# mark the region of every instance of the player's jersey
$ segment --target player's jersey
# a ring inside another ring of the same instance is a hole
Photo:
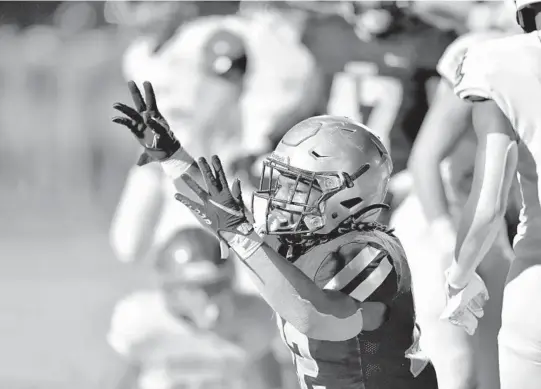
[[[442,162],[442,175],[444,178],[446,193],[452,215],[458,220],[471,189],[474,167],[476,147],[477,143],[475,133],[473,130],[471,120],[467,124],[468,130],[464,132],[458,143],[447,158]],[[464,55],[469,47],[478,43],[503,37],[510,34],[505,32],[494,30],[495,31],[476,32],[465,34],[454,41],[446,50],[440,59],[437,66],[437,70],[441,77],[452,85],[455,83],[456,71]]]
[[[514,244],[515,251],[518,257],[531,256],[538,258],[541,253],[541,247],[538,242],[541,235],[541,222],[540,185],[539,176],[541,172],[541,95],[541,48],[540,33],[536,31],[529,34],[521,34],[485,42],[469,49],[457,71],[455,83],[455,91],[460,98],[473,100],[478,99],[492,99],[507,117],[519,138],[518,147],[519,156],[517,169],[523,202],[517,234]]]
[[[271,329],[271,315],[264,302],[254,296],[238,295],[232,312],[228,312],[226,316],[230,318],[218,323],[215,331],[199,330],[187,322],[171,314],[160,291],[147,291],[135,293],[122,301],[115,307],[108,337],[109,343],[116,352],[142,365],[139,380],[139,389],[175,388],[180,384],[190,384],[185,388],[239,388],[244,379],[245,367],[261,356],[270,346],[274,333]],[[258,345],[253,345],[255,339]]]
[[[442,53],[455,37],[454,33],[445,33],[420,21],[416,21],[409,26],[387,37],[373,40],[363,40],[356,33],[355,28],[338,15],[316,19],[308,23],[303,40],[315,57],[327,80],[328,92],[328,114],[343,115],[359,120],[380,135],[386,146],[390,146],[395,174],[405,169],[412,145],[428,107],[427,82],[431,77],[436,76],[436,64]]]
[[[406,356],[415,342],[415,323],[413,302],[411,292],[401,294],[397,297],[397,279],[393,264],[384,251],[374,245],[355,242],[360,232],[353,232],[312,249],[293,263],[322,288],[341,291],[360,301],[375,301],[384,303],[389,307],[390,317],[378,330],[363,332],[351,339],[344,341],[329,341],[310,339],[279,317],[278,322],[282,337],[292,353],[298,376],[301,389],[381,389],[436,388],[437,384],[434,372],[431,367],[426,367],[426,363],[415,366]]]

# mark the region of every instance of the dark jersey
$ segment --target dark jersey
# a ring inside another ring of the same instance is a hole
[[[360,301],[373,301],[385,303],[389,310],[388,320],[375,331],[360,332],[357,336],[345,341],[327,341],[308,338],[278,316],[278,323],[283,340],[291,350],[296,368],[301,389],[437,389],[437,383],[433,367],[426,364],[416,371],[416,366],[405,356],[415,341],[415,320],[413,302],[411,292],[397,294],[397,276],[392,261],[380,247],[355,241],[360,232],[353,232],[309,251],[294,263],[321,288],[339,290]]]
[[[413,142],[428,108],[427,81],[432,77],[437,75],[436,67],[439,59],[446,48],[456,37],[455,33],[444,32],[408,15],[400,26],[386,36],[370,40],[363,40],[355,33],[355,28],[338,15],[313,19],[308,23],[302,40],[313,54],[326,79],[326,89],[327,109],[329,114],[343,115],[359,120],[381,136],[386,145],[390,146],[394,164],[394,174],[405,169]]]

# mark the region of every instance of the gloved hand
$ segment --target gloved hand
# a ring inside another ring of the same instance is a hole
[[[483,306],[489,298],[488,292],[485,284],[479,275],[475,273],[471,281],[463,289],[455,289],[448,282],[451,269],[446,271],[446,282],[447,304],[441,316],[441,319],[447,320],[453,324],[462,327],[469,335],[473,335],[478,325],[478,319],[484,316]]]
[[[127,127],[135,136],[139,142],[144,147],[144,151],[136,164],[141,166],[153,161],[162,161],[167,159],[177,151],[181,147],[180,143],[171,131],[167,122],[158,109],[154,91],[151,83],[146,80],[143,84],[145,95],[144,100],[139,89],[134,81],[129,81],[128,86],[135,105],[135,109],[122,103],[115,103],[112,107],[126,116],[114,116],[112,121]]]
[[[174,196],[177,200],[189,208],[200,221],[210,227],[220,239],[227,239],[223,234],[231,233],[235,235],[247,235],[254,230],[250,222],[249,222],[241,196],[240,183],[238,179],[234,181],[232,190],[230,190],[220,159],[216,156],[212,156],[212,162],[214,173],[205,158],[200,158],[198,164],[208,190],[207,192],[187,174],[182,175],[181,177],[189,188],[201,199],[201,204],[190,199],[185,195],[178,193]]]

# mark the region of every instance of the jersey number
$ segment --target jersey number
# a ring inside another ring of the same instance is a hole
[[[335,75],[333,80],[328,107],[329,114],[347,116],[363,123],[380,136],[385,145],[389,150],[389,134],[394,124],[402,102],[403,94],[402,84],[396,78],[378,75],[378,69],[375,64],[366,62],[350,62],[344,67],[344,71]]]
[[[322,386],[311,385],[310,381],[317,378],[319,373],[319,368],[316,361],[313,358],[310,353],[309,344],[309,339],[303,334],[296,329],[289,323],[278,317],[278,324],[281,336],[283,340],[292,351],[293,359],[297,372],[301,389],[326,389]]]

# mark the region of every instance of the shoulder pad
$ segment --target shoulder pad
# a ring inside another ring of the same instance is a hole
[[[454,81],[454,90],[458,97],[466,100],[475,101],[480,101],[492,98],[492,90],[488,76],[493,72],[494,60],[492,53],[485,45],[475,45],[467,50],[464,54],[459,64],[456,69]]]
[[[469,48],[477,43],[501,36],[501,33],[497,32],[485,32],[483,33],[472,33],[466,34],[458,38],[450,45],[448,47],[440,59],[437,66],[437,70],[441,77],[445,79],[453,85],[455,84],[456,70],[460,64],[464,55]]]

